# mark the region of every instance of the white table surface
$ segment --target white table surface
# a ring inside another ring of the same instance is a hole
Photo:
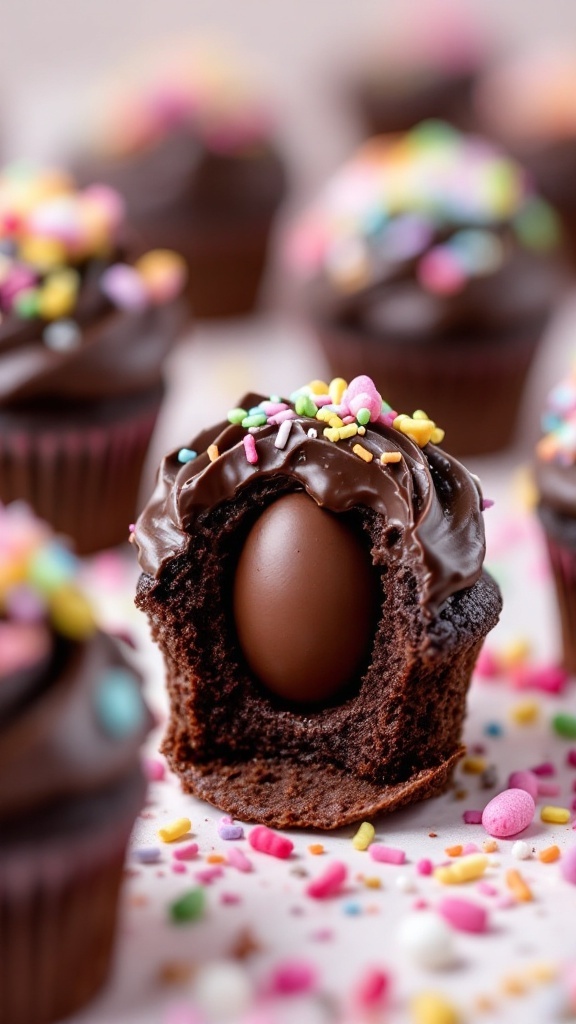
[[[210,962],[227,958],[246,929],[258,947],[240,963],[256,993],[264,991],[276,965],[295,958],[314,965],[319,978],[314,993],[264,1004],[257,996],[254,1011],[228,1019],[253,1024],[360,1021],[349,1005],[351,991],[368,965],[380,967],[392,975],[393,994],[387,1013],[370,1019],[395,1024],[412,1020],[408,1001],[419,991],[440,990],[459,1007],[464,1024],[488,1021],[529,1024],[558,1020],[559,985],[534,980],[538,965],[549,965],[553,974],[576,960],[576,889],[561,879],[558,863],[517,862],[510,853],[512,841],[502,840],[486,875],[499,896],[482,896],[472,882],[449,893],[468,896],[490,909],[490,931],[478,936],[454,933],[458,962],[448,970],[431,972],[417,967],[397,945],[398,927],[419,897],[433,907],[447,891],[437,880],[416,875],[415,862],[425,856],[443,862],[445,846],[486,840],[482,827],[462,824],[465,808],[480,808],[505,784],[510,771],[553,760],[562,794],[550,802],[570,807],[576,771],[564,763],[569,742],[555,737],[548,723],[555,710],[576,710],[573,684],[557,699],[515,691],[503,677],[493,682],[473,681],[464,737],[470,748],[481,744],[488,764],[496,766],[497,786],[483,790],[479,776],[456,771],[453,788],[445,795],[375,821],[377,840],[405,849],[408,861],[403,868],[374,863],[351,846],[352,827],[333,834],[293,832],[295,851],[287,863],[251,851],[246,841],[235,844],[248,851],[254,870],[247,875],[225,865],[222,876],[206,887],[205,917],[193,924],[176,926],[168,919],[168,903],[196,883],[195,875],[211,852],[225,853],[227,845],[217,834],[220,812],[182,793],[174,776],[151,785],[148,804],[134,829],[133,848],[158,844],[156,828],[180,816],[190,816],[199,854],[182,875],[171,871],[172,849],[164,845],[160,864],[142,866],[129,857],[115,967],[107,988],[72,1024],[176,1024],[175,1007],[183,1008],[177,1024],[193,1024],[184,1010],[193,1005],[196,982]],[[153,463],[167,446],[186,445],[197,429],[220,418],[245,390],[286,392],[326,371],[312,338],[286,318],[264,317],[200,329],[180,346],[171,363],[172,392],[154,444]],[[485,493],[497,503],[486,515],[489,566],[501,584],[506,608],[488,644],[497,650],[520,636],[529,638],[537,663],[556,659],[559,647],[555,610],[542,542],[533,515],[525,508],[521,467],[530,454],[530,438],[537,430],[537,405],[546,387],[569,361],[573,312],[567,307],[538,363],[528,400],[522,442],[513,452],[470,464],[481,476]],[[122,555],[102,556],[90,562],[86,572],[107,622],[125,625],[137,635],[150,703],[164,715],[163,666],[132,599],[137,572],[132,549]],[[345,894],[325,901],[313,901],[304,894],[306,883],[336,857],[350,867]],[[523,836],[537,851],[556,842],[563,851],[576,843],[573,827],[542,824],[538,816]],[[506,890],[504,872],[517,867],[534,890],[534,902],[500,908]],[[538,701],[538,720],[520,728],[510,717],[510,709],[528,697]],[[358,878],[363,873],[381,878],[381,889],[368,889]],[[500,722],[504,735],[492,739],[483,731],[489,722]],[[306,849],[311,842],[323,842],[326,853],[313,857]],[[146,752],[156,753],[162,727],[150,737]],[[398,887],[398,875],[414,883],[413,893]],[[493,1002],[493,1012],[478,1009],[479,996]],[[509,977],[515,978],[521,995],[506,992]]]

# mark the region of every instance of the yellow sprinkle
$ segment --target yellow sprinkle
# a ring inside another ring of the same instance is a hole
[[[379,889],[383,886],[380,878],[375,876],[368,876],[363,879],[363,884],[367,887],[371,889]]]
[[[382,464],[399,463],[402,459],[402,454],[397,451],[386,451],[381,454],[381,458],[380,460]]]
[[[499,847],[497,841],[494,839],[488,839],[483,841],[482,845],[482,849],[484,853],[492,853],[498,851]]]
[[[313,855],[320,855],[324,853],[324,848],[323,844],[319,843],[313,843],[308,846],[308,852]]]
[[[561,851],[557,845],[553,845],[538,852],[538,859],[544,863],[551,863],[559,859]]]
[[[308,387],[313,394],[320,395],[324,395],[329,394],[329,386],[326,382],[319,380],[312,380],[308,385]]]
[[[212,444],[208,446],[207,452],[210,462],[214,462],[218,459],[219,455],[219,450],[217,444]]]
[[[360,444],[353,445],[353,452],[364,461],[369,464],[373,459],[373,454],[367,450],[364,446]]]
[[[513,668],[526,661],[531,652],[531,645],[528,639],[524,637],[519,637],[506,645],[500,653],[499,657],[499,661],[503,669],[506,670]]]
[[[93,610],[87,598],[70,584],[63,584],[49,594],[49,609],[51,621],[56,631],[73,640],[82,640],[94,633],[96,626]]]
[[[158,830],[158,836],[164,843],[172,842],[185,835],[190,831],[192,823],[190,819],[183,817],[174,821],[168,825]]]
[[[28,263],[45,271],[66,263],[66,251],[63,244],[54,239],[38,237],[30,237],[22,240],[19,251],[19,257],[23,262]]]
[[[372,824],[367,822],[363,822],[358,829],[352,840],[352,844],[356,850],[362,851],[366,850],[374,838],[375,830]]]
[[[526,972],[527,976],[536,983],[547,984],[555,980],[558,976],[558,968],[551,963],[543,962],[537,962],[529,967]]]
[[[462,762],[462,769],[465,773],[472,774],[482,774],[486,768],[486,760],[481,757],[474,757],[470,756],[465,758]]]
[[[352,423],[338,428],[339,439],[345,439],[356,436],[358,432],[358,426],[356,423]]]
[[[462,1018],[459,1011],[455,1005],[440,993],[432,991],[427,991],[413,997],[411,1001],[411,1013],[414,1024],[460,1024]]]
[[[441,428],[435,427],[431,434],[431,442],[434,444],[440,444],[444,440],[445,436],[445,431]]]
[[[329,409],[328,407],[320,407],[317,412],[315,418],[321,421],[328,423],[335,415],[334,411]]]
[[[570,818],[570,811],[566,808],[548,805],[542,808],[540,816],[543,823],[544,822],[558,824],[565,824],[569,822]]]
[[[64,317],[71,313],[76,302],[80,279],[78,273],[70,268],[53,271],[46,279],[38,295],[38,312],[43,319],[51,320]]]
[[[414,419],[404,414],[400,414],[393,422],[394,427],[412,439],[420,447],[424,447],[431,439],[432,432],[435,428],[434,422],[426,419]]]
[[[323,429],[323,435],[332,442],[336,442],[340,440],[340,437],[338,428],[332,428],[328,427]]]
[[[459,884],[477,879],[483,875],[488,865],[488,858],[483,854],[469,854],[459,859],[453,864],[437,868],[434,872],[434,877],[444,884]]]
[[[533,898],[532,892],[519,871],[515,869],[511,869],[506,872],[505,878],[506,884],[516,899],[521,902],[530,902]]]
[[[452,846],[445,848],[445,855],[452,857],[458,857],[462,855],[463,847],[460,843]]]
[[[344,424],[341,418],[337,414],[332,413],[328,421],[329,426],[335,428],[343,427]]]
[[[540,713],[540,706],[538,702],[534,700],[527,700],[517,703],[510,711],[510,717],[517,725],[529,725],[536,721]]]
[[[414,411],[412,418],[416,420],[429,420],[430,418],[425,411],[421,410],[422,409],[418,409]]]
[[[358,435],[363,436],[366,434],[366,428],[364,425],[360,425],[359,427],[358,425],[358,432],[357,430]]]
[[[335,378],[329,383],[328,392],[333,404],[338,405],[340,404],[345,390],[347,389],[348,385],[347,381],[342,378]]]

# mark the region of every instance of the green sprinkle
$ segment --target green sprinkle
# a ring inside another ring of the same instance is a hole
[[[22,291],[14,298],[13,307],[17,315],[24,319],[35,317],[38,313],[38,302],[39,294],[38,289],[31,288]]]
[[[560,228],[558,218],[554,210],[543,199],[534,199],[523,208],[514,219],[514,224],[517,235],[522,244],[529,248],[537,250],[548,250],[558,243],[560,236]]]
[[[259,427],[265,425],[267,422],[267,415],[263,412],[253,414],[251,415],[247,415],[242,419],[241,424],[243,428],[247,429],[251,427]]]
[[[365,425],[369,423],[370,419],[370,411],[366,408],[362,408],[358,410],[356,417],[357,420],[360,425]]]
[[[241,424],[243,420],[247,415],[247,411],[239,407],[229,410],[227,417],[229,422],[236,425]]]
[[[567,713],[559,713],[553,717],[552,724],[554,731],[561,737],[569,739],[576,739],[576,717]]]
[[[311,417],[315,417],[318,410],[317,406],[310,396],[306,395],[301,395],[296,398],[295,405],[295,410],[298,415]]]
[[[169,905],[169,911],[172,921],[176,923],[183,923],[194,922],[202,917],[205,909],[205,892],[203,888],[199,887],[190,890]]]

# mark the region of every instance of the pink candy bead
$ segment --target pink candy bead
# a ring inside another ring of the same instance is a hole
[[[348,871],[346,866],[343,862],[335,861],[329,865],[323,873],[306,887],[306,894],[312,898],[317,899],[322,899],[330,897],[337,894],[341,889],[346,879]]]
[[[560,795],[561,791],[560,784],[555,783],[538,782],[538,796],[545,797],[556,797]]]
[[[352,380],[343,394],[341,403],[344,410],[349,410],[355,417],[360,409],[365,408],[370,411],[370,420],[374,423],[379,417],[382,410],[382,399],[371,378],[365,375],[359,375]]]
[[[258,455],[254,438],[251,434],[244,435],[243,442],[247,461],[252,465],[258,464]]]
[[[368,968],[354,990],[353,996],[353,1000],[356,1005],[365,1010],[381,1008],[387,1001],[390,991],[390,978],[385,972],[377,968]]]
[[[519,789],[529,793],[533,800],[535,801],[538,794],[538,780],[535,774],[531,771],[527,770],[523,771],[514,771],[509,777],[508,784],[508,789]]]
[[[190,860],[196,857],[199,849],[198,844],[193,842],[182,846],[176,847],[173,851],[173,857],[178,861],[183,861]]]
[[[418,874],[425,876],[431,875],[434,867],[433,863],[430,859],[426,858],[421,858],[416,864],[416,870]]]
[[[144,768],[147,778],[151,781],[162,781],[165,776],[165,764],[157,759],[149,758],[144,758]]]
[[[489,648],[483,647],[478,658],[474,669],[474,673],[479,676],[486,679],[493,679],[498,675],[500,670],[496,656]]]
[[[248,835],[248,841],[254,850],[273,856],[279,859],[287,859],[292,852],[294,845],[292,841],[266,827],[261,825],[255,827]]]
[[[485,808],[482,817],[482,824],[489,835],[500,838],[504,838],[518,834],[528,827],[533,820],[535,812],[535,803],[533,797],[525,790],[518,788],[511,788],[499,794],[490,801]]]
[[[576,886],[576,847],[572,847],[564,853],[560,862],[560,870],[564,880]]]
[[[454,928],[459,931],[478,934],[487,931],[488,917],[485,908],[469,900],[458,897],[444,897],[440,902],[437,909],[442,917]]]
[[[304,961],[287,961],[276,966],[270,981],[269,990],[272,995],[278,995],[282,996],[299,994],[312,991],[316,984],[316,972],[312,964]]]
[[[405,852],[400,849],[391,847],[381,844],[372,844],[369,848],[370,857],[375,861],[385,863],[400,865],[405,863]]]
[[[248,859],[241,849],[234,847],[227,851],[227,861],[231,866],[244,873],[250,873],[253,869],[252,862]]]

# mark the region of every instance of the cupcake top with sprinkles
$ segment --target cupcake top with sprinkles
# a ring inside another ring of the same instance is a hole
[[[381,136],[370,139],[328,183],[318,201],[303,216],[292,237],[287,255],[302,278],[322,286],[345,309],[360,295],[372,298],[376,289],[409,283],[427,300],[424,323],[434,319],[434,302],[446,304],[473,293],[473,288],[502,277],[512,264],[516,265],[519,253],[540,263],[558,245],[560,234],[557,218],[551,207],[536,194],[520,166],[483,138],[463,134],[443,122],[431,121],[423,123],[405,135]]]
[[[124,254],[125,232],[124,201],[114,189],[98,184],[79,190],[65,173],[21,164],[8,165],[0,175],[0,406],[40,398],[60,399],[71,394],[82,399],[118,389],[129,393],[153,376],[156,381],[164,352],[174,337],[173,308],[184,285],[187,270],[181,256],[167,250],[153,250],[128,263]]]
[[[537,453],[540,459],[568,466],[576,465],[576,369],[572,373],[554,387],[548,396],[542,419],[543,436],[537,445]]]
[[[80,582],[80,564],[68,547],[22,503],[0,507],[0,822],[35,807],[42,808],[64,796],[96,789],[109,784],[132,763],[136,765],[137,749],[151,723],[141,696],[139,678],[110,637],[98,631],[93,607]]]
[[[363,508],[383,517],[398,534],[390,556],[410,562],[420,580],[422,607],[432,611],[456,590],[472,585],[481,573],[485,547],[482,511],[485,506],[477,481],[460,463],[436,446],[444,441],[444,431],[422,409],[400,414],[384,400],[369,377],[360,376],[348,382],[339,377],[329,382],[314,380],[286,398],[249,395],[222,422],[164,458],[155,493],[139,519],[133,535],[142,569],[158,581],[171,560],[188,550],[191,539],[219,510],[230,509],[245,490],[275,488],[306,492],[318,505],[336,513]]]

